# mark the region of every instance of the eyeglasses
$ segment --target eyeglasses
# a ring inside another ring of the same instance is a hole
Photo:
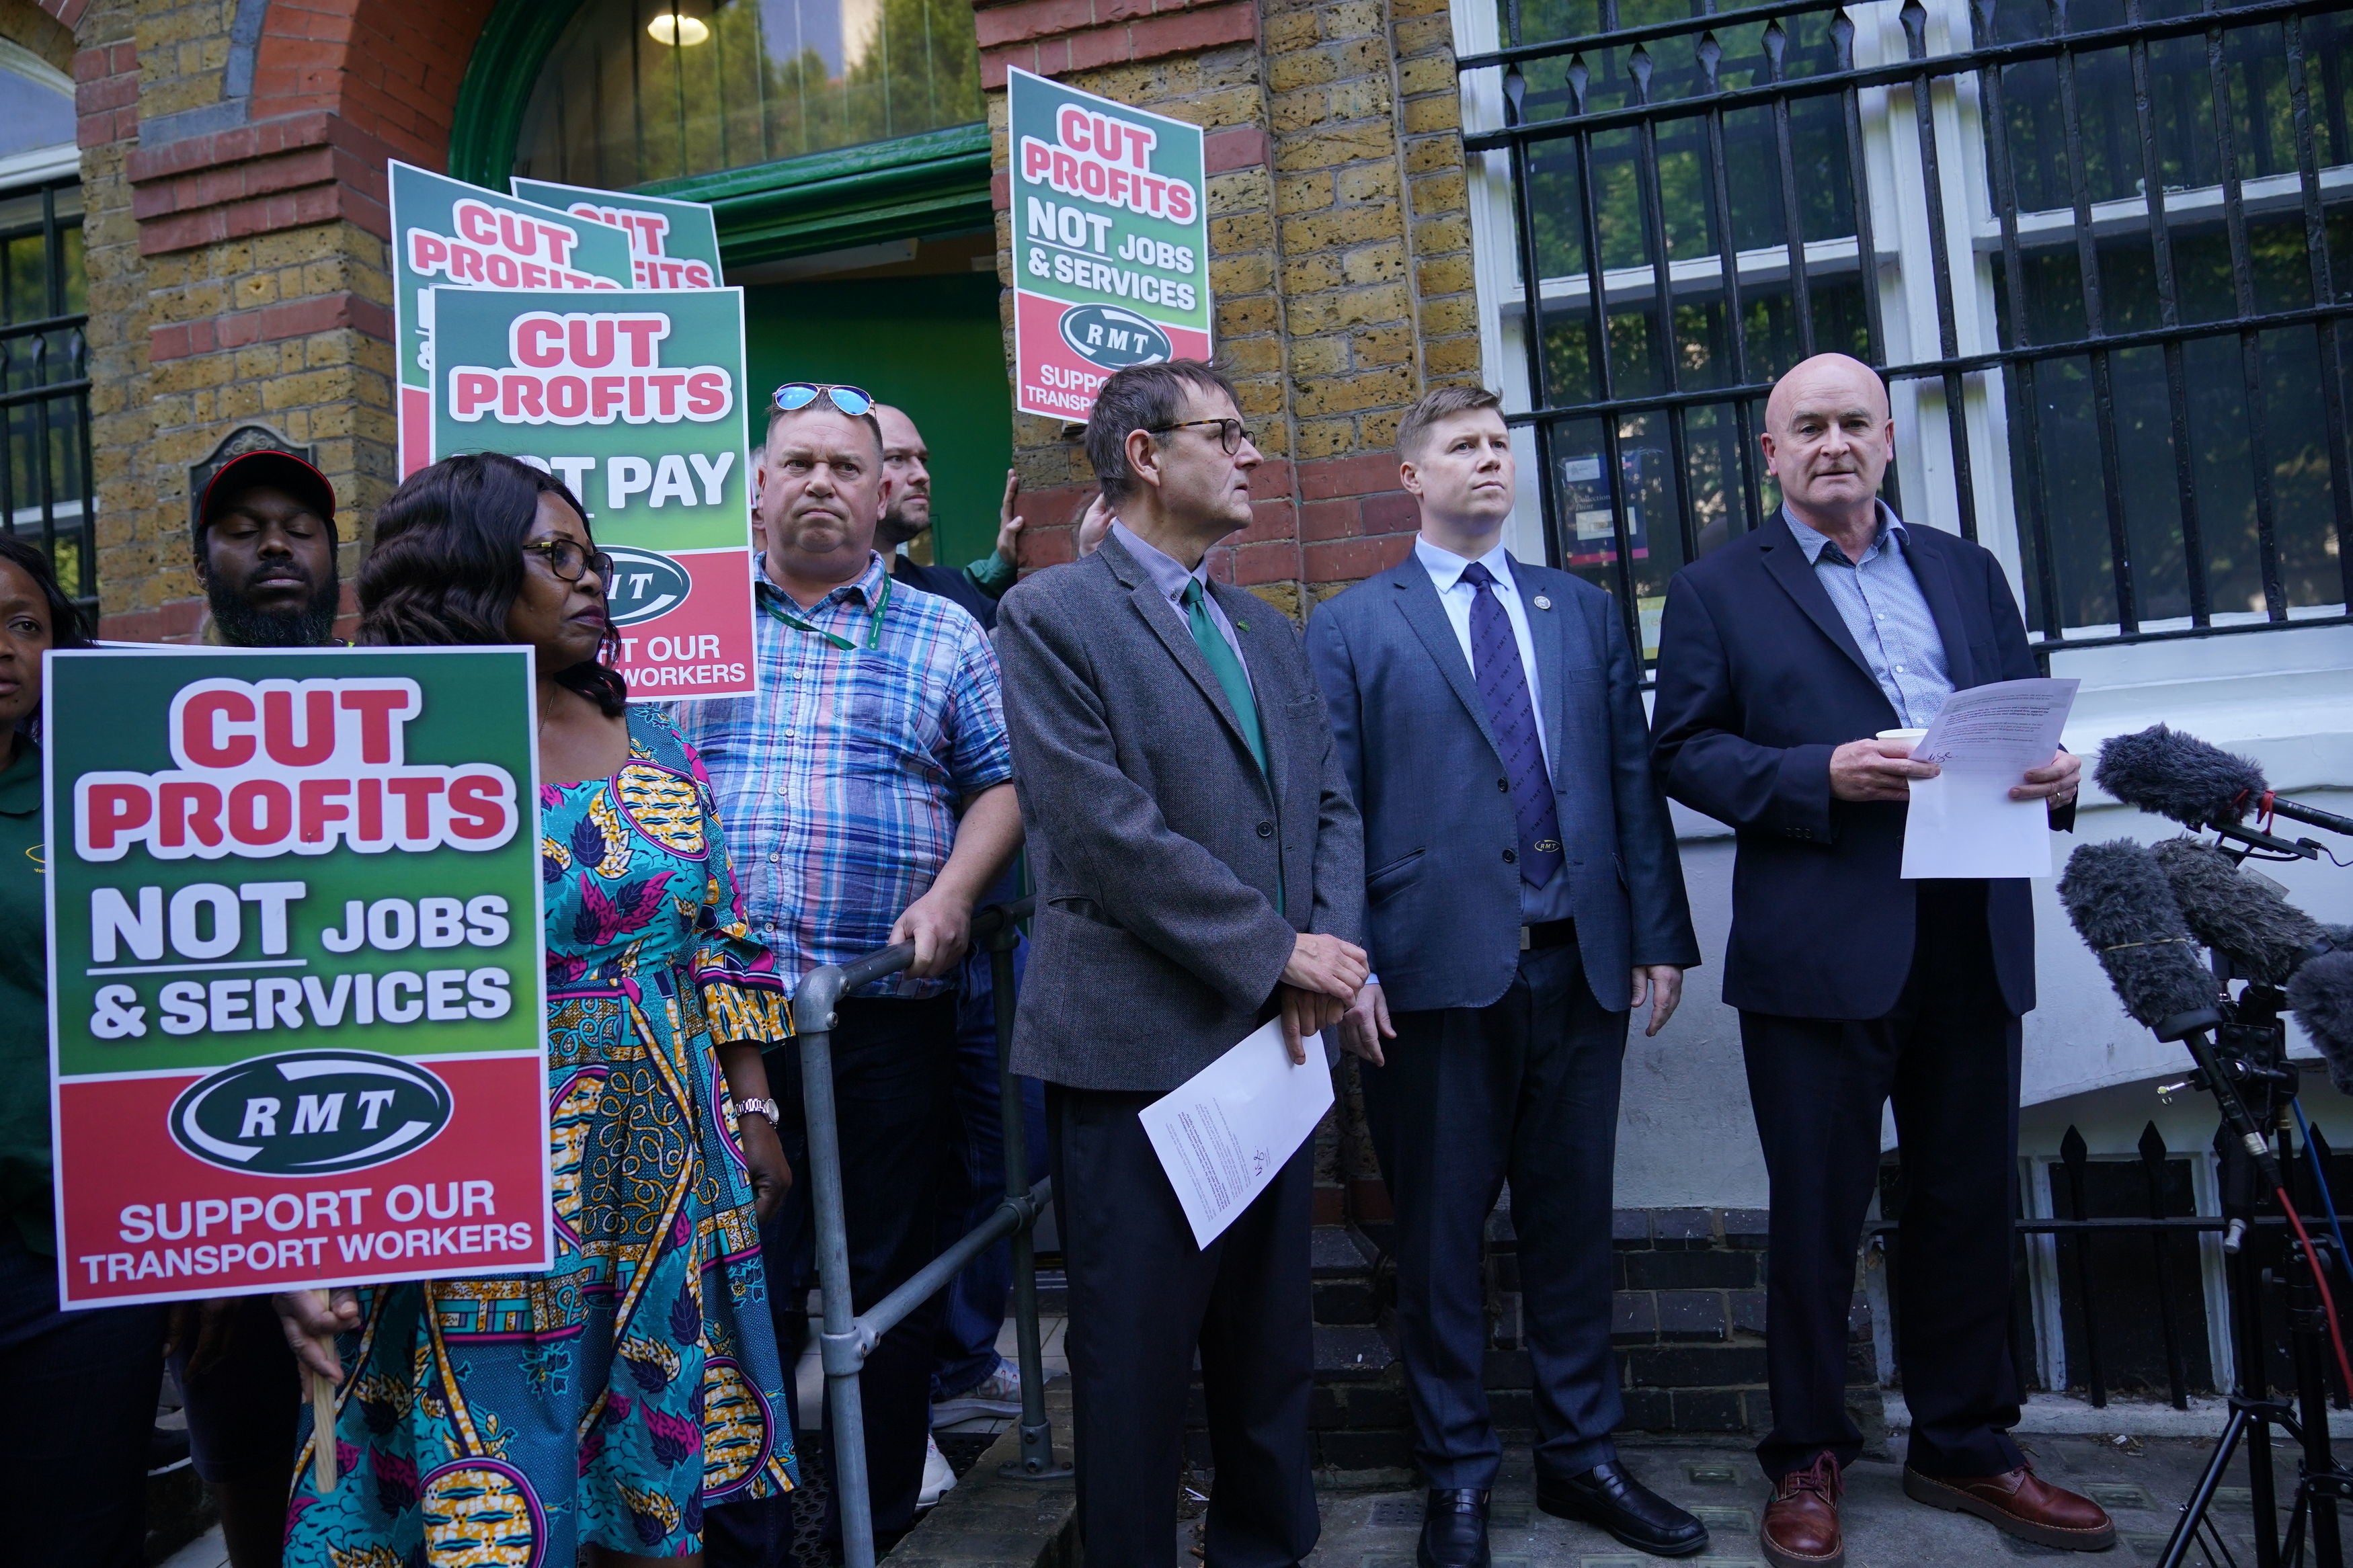
[[[1152,428],[1153,434],[1168,434],[1186,428],[1198,426],[1215,426],[1218,430],[1218,437],[1223,452],[1229,457],[1236,454],[1247,433],[1244,422],[1237,417],[1187,420]]]
[[[593,571],[602,584],[611,583],[615,563],[613,557],[606,552],[587,550],[572,539],[560,537],[526,543],[522,548],[525,553],[540,555],[553,574],[561,581],[576,584],[586,572]]]
[[[844,384],[801,383],[787,383],[777,387],[774,395],[775,405],[786,412],[796,412],[809,405],[820,395],[827,397],[837,410],[846,416],[857,417],[870,414],[875,405],[875,399],[863,389]]]

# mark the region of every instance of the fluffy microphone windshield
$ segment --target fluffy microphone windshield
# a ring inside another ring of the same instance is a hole
[[[2326,930],[2259,879],[2246,874],[2218,850],[2192,837],[2179,837],[2157,844],[2153,850],[2189,929],[2200,942],[2228,954],[2240,973],[2259,983],[2275,985],[2284,983],[2315,947],[2327,942]]]
[[[2097,957],[2128,1014],[2152,1028],[2173,1017],[2212,1008],[2219,988],[2202,962],[2162,868],[2148,848],[2127,838],[2078,847],[2071,857],[2057,890],[2075,930]]]
[[[2331,1081],[2340,1092],[2353,1094],[2353,951],[2339,950],[2306,962],[2286,984],[2287,1001],[2326,1059]]]
[[[2138,733],[2114,737],[2103,743],[2094,773],[2095,783],[2119,800],[2195,828],[2212,823],[2235,824],[2268,788],[2263,771],[2253,762],[2159,724]]]

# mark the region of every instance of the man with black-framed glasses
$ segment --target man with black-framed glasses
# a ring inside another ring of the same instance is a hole
[[[890,493],[872,399],[856,388],[801,383],[779,387],[754,474],[765,548],[758,560],[759,696],[679,705],[679,725],[701,753],[717,795],[755,933],[794,978],[903,940],[918,949],[912,970],[841,1000],[832,1039],[853,1299],[862,1312],[911,1276],[934,1254],[938,1185],[947,1146],[957,1011],[950,980],[968,946],[971,912],[1021,839],[994,654],[983,631],[966,612],[928,593],[896,591],[873,539]],[[885,1548],[913,1525],[928,1444],[932,1357],[941,1304],[936,1295],[877,1345],[860,1377],[875,1540]],[[809,1231],[808,1184],[803,1180],[762,1235],[781,1344],[792,1348],[807,1337],[797,1258]],[[771,1055],[786,1154],[799,1167],[806,1152],[797,1050]],[[714,1564],[734,1561],[723,1520],[712,1549]]]
[[[1126,1568],[1176,1568],[1176,1498],[1189,1375],[1198,1352],[1216,1477],[1206,1521],[1209,1568],[1284,1568],[1307,1556],[1320,1531],[1306,1433],[1314,1371],[1308,1264],[1313,1155],[1304,1144],[1221,1234],[1199,1247],[1136,1112],[1279,1016],[1297,1064],[1307,1065],[1302,1039],[1335,1026],[1366,978],[1361,837],[1321,695],[1290,619],[1250,593],[1208,581],[1208,548],[1250,523],[1250,478],[1259,464],[1229,384],[1208,364],[1185,361],[1122,369],[1102,387],[1087,427],[1086,452],[1116,520],[1095,553],[1018,583],[1001,603],[997,639],[1039,905],[1011,1051],[1014,1071],[1047,1080],[1051,1165],[1069,1285],[1079,1521],[1085,1560]]]

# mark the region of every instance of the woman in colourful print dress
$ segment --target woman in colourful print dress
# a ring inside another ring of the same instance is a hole
[[[363,642],[382,645],[528,643],[536,654],[549,1019],[547,1034],[557,1263],[546,1275],[406,1282],[336,1293],[326,1310],[285,1299],[290,1327],[339,1333],[336,1489],[319,1492],[307,1443],[291,1505],[286,1563],[301,1568],[549,1568],[700,1558],[704,1509],[793,1487],[795,1461],[755,1228],[792,1180],[775,1130],[759,1047],[787,1034],[783,990],[767,952],[749,937],[701,762],[659,713],[626,706],[623,680],[604,660],[614,646],[599,557],[573,496],[556,480],[502,456],[448,458],[405,482],[377,515],[375,547],[360,578]],[[324,1344],[311,1341],[306,1359],[327,1370]]]

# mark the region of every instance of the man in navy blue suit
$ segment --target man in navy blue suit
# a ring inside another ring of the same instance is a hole
[[[1894,443],[1890,405],[1877,373],[1854,359],[1829,353],[1800,363],[1773,388],[1761,446],[1784,498],[1779,513],[1676,574],[1664,606],[1652,758],[1669,795],[1734,827],[1737,855],[1723,997],[1739,1011],[1749,1089],[1771,1186],[1767,1359],[1774,1423],[1757,1455],[1775,1488],[1761,1526],[1764,1554],[1780,1568],[1825,1568],[1842,1562],[1839,1475],[1862,1446],[1843,1398],[1856,1246],[1878,1173],[1883,1107],[1893,1098],[1906,1183],[1897,1239],[1897,1355],[1912,1423],[1905,1476],[1906,1495],[2044,1545],[2098,1551],[2113,1543],[2115,1528],[2096,1504],[2039,1479],[2006,1430],[2020,1415],[2009,1346],[2021,1016],[2035,1005],[2031,892],[2026,879],[1904,881],[1900,870],[1910,782],[1936,773],[1880,731],[1927,726],[1951,690],[2039,674],[2003,569],[1987,550],[1933,528],[1906,525],[1876,498]],[[2054,828],[2072,828],[2080,763],[2063,751],[2010,788],[2011,798],[2047,800]]]
[[[1481,1248],[1486,1218],[1508,1179],[1535,1386],[1537,1502],[1546,1511],[1598,1524],[1625,1543],[1667,1556],[1700,1552],[1708,1539],[1699,1521],[1644,1488],[1619,1464],[1609,1436],[1623,1415],[1610,1342],[1612,1170],[1621,1061],[1630,1011],[1649,1001],[1652,1036],[1673,1011],[1697,953],[1665,803],[1651,774],[1638,665],[1609,595],[1567,574],[1514,561],[1500,542],[1515,491],[1511,441],[1494,394],[1460,386],[1431,391],[1409,411],[1398,432],[1401,483],[1420,501],[1421,529],[1411,557],[1319,607],[1309,623],[1307,645],[1364,824],[1371,956],[1377,972],[1342,1022],[1344,1043],[1362,1058],[1367,1118],[1397,1210],[1398,1315],[1419,1461],[1430,1488],[1418,1559],[1424,1568],[1484,1568],[1488,1497],[1502,1457],[1482,1378],[1487,1339]]]

